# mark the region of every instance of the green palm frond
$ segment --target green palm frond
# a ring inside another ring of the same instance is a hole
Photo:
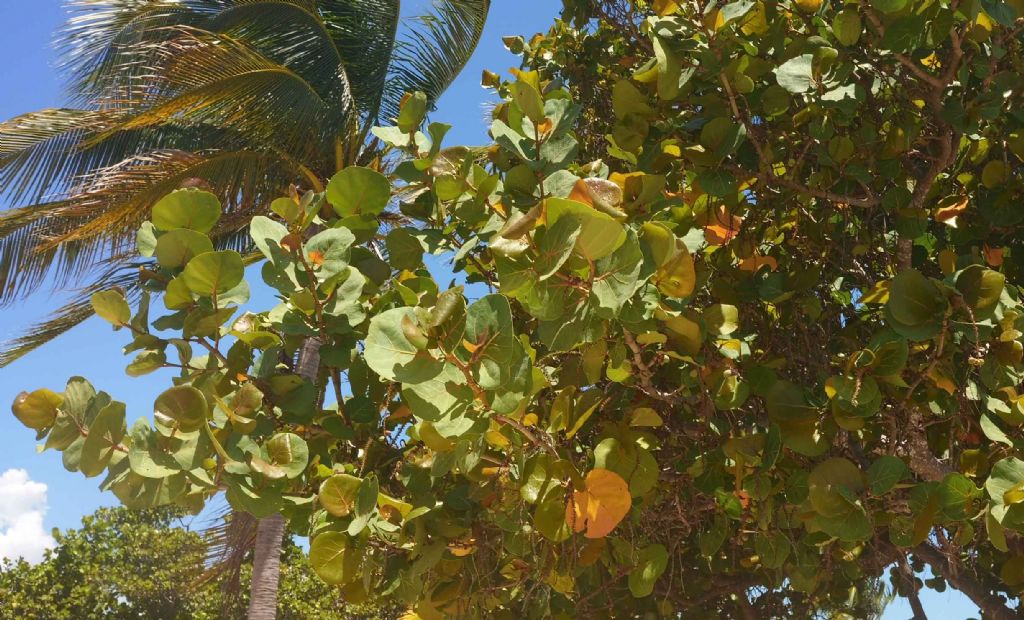
[[[247,43],[268,59],[293,71],[309,83],[324,100],[350,111],[354,105],[344,61],[329,31],[326,23],[312,0],[236,0],[235,5],[212,18],[203,26],[206,30],[225,34]]]
[[[411,29],[398,41],[389,70],[388,86],[385,92],[381,111],[384,118],[396,118],[402,96],[407,92],[420,91],[426,93],[430,102],[435,102],[450,85],[468,62],[481,38],[491,2],[487,0],[435,0],[433,10],[411,20]]]
[[[115,107],[126,101],[121,95],[144,73],[147,65],[139,53],[140,44],[153,42],[169,34],[161,28],[176,25],[186,26],[199,24],[226,7],[230,3],[214,0],[195,1],[167,0],[71,0],[66,4],[70,14],[66,24],[56,39],[56,46],[61,52],[59,66],[68,78],[67,92],[73,101],[85,105],[91,105],[102,100]]]
[[[93,316],[91,297],[96,290],[102,290],[120,286],[128,293],[129,301],[134,304],[138,302],[140,295],[138,269],[138,265],[127,261],[127,256],[112,256],[106,261],[107,265],[96,278],[78,290],[69,301],[43,321],[32,326],[22,335],[0,346],[0,367],[4,367],[43,345],[65,333]]]
[[[388,67],[394,52],[400,21],[400,2],[396,0],[318,0],[318,5],[337,48],[345,63],[345,67],[364,125],[375,123],[379,117],[379,111],[388,77]]]
[[[303,160],[327,150],[332,139],[325,128],[340,123],[346,111],[328,104],[312,86],[289,68],[271,61],[243,41],[226,35],[191,29],[178,29],[178,37],[160,43],[154,59],[153,76],[138,94],[140,112],[130,115],[118,125],[99,135],[96,140],[106,139],[114,132],[166,124],[207,125],[228,128],[264,144],[275,144]]]
[[[83,173],[76,151],[81,140],[87,135],[110,128],[116,120],[116,115],[108,112],[71,109],[48,109],[16,117],[0,124],[0,186],[5,197],[17,204],[23,199],[40,200],[48,193],[55,193],[67,190],[76,175]]]
[[[302,183],[302,172],[290,166],[287,160],[272,153],[237,151],[197,154],[180,151],[157,151],[93,173],[73,200],[61,201],[3,212],[0,216],[0,301],[8,302],[50,277],[59,285],[67,285],[92,271],[102,256],[131,251],[137,226],[147,217],[152,204],[190,179],[205,179],[220,196],[226,210],[216,235],[230,236],[244,230],[253,214],[263,212],[271,200],[283,194],[291,183]]]
[[[434,102],[465,64],[479,40],[489,7],[489,0],[434,0],[432,10],[400,27],[400,0],[67,0],[71,16],[57,43],[74,108],[44,110],[0,124],[0,196],[14,208],[0,213],[0,307],[49,283],[64,287],[81,283],[88,274],[100,273],[92,285],[108,285],[116,265],[107,261],[131,251],[137,226],[158,198],[197,178],[222,198],[226,210],[214,243],[244,251],[250,246],[245,230],[251,218],[292,185],[318,190],[337,169],[378,155],[366,140],[370,126],[395,115],[404,92],[423,89]],[[0,355],[1,367],[89,316],[88,303],[71,303]]]

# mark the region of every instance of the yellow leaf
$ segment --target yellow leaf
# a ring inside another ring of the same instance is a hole
[[[448,545],[448,549],[451,554],[456,557],[464,557],[470,555],[476,551],[476,543],[475,539],[469,539],[464,541],[453,541]]]
[[[866,304],[882,305],[888,303],[889,295],[890,281],[880,281],[860,298],[860,302]]]
[[[653,7],[658,16],[664,16],[673,14],[679,10],[679,4],[674,0],[655,0]]]
[[[694,290],[696,283],[696,273],[693,259],[686,247],[680,244],[674,256],[658,269],[655,278],[657,286],[662,293],[671,297],[682,298],[689,296]]]
[[[956,385],[953,379],[952,370],[947,363],[940,363],[932,366],[928,371],[927,375],[933,382],[936,386],[952,395],[956,392]]]
[[[952,275],[956,270],[957,254],[953,251],[949,249],[945,249],[940,252],[938,258],[940,267],[945,275]]]
[[[566,522],[577,532],[585,532],[586,538],[602,538],[611,533],[628,513],[632,502],[628,485],[622,477],[612,471],[604,469],[595,469],[588,473],[585,480],[585,490],[574,491],[572,499],[566,506]]]
[[[629,421],[630,426],[637,427],[659,427],[664,423],[660,415],[654,409],[646,407],[635,408],[630,414]]]

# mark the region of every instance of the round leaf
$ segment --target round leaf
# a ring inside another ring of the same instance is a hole
[[[207,401],[202,392],[191,386],[177,386],[166,391],[157,398],[154,405],[154,413],[173,421],[182,432],[191,432],[197,430],[206,422],[208,410]]]
[[[628,584],[630,591],[635,598],[644,598],[651,594],[657,581],[667,568],[669,556],[665,547],[659,543],[642,548],[637,554],[636,565],[629,575]]]
[[[156,241],[155,255],[161,267],[168,269],[177,269],[183,267],[195,256],[214,251],[214,247],[209,237],[202,233],[182,228],[165,233]]]
[[[239,253],[232,251],[219,251],[206,253],[195,257],[187,265],[182,275],[185,283],[190,290],[201,295],[211,296],[221,294],[231,290],[241,283],[244,276],[244,264]]]
[[[131,316],[131,310],[123,293],[115,290],[111,290],[94,293],[91,298],[91,304],[93,309],[98,316],[118,328],[122,327],[130,322]]]
[[[309,558],[310,565],[320,578],[330,585],[343,585],[353,580],[358,575],[359,561],[359,555],[353,550],[349,548],[349,537],[342,532],[328,531],[316,536],[310,545]]]
[[[208,192],[195,189],[184,189],[175,191],[163,198],[154,205],[152,212],[152,221],[156,228],[163,231],[169,231],[180,228],[185,228],[202,233],[209,233],[221,217],[221,207],[219,199],[214,195]]]
[[[309,459],[309,450],[306,442],[299,436],[293,433],[277,433],[266,444],[267,453],[271,463],[283,470],[287,478],[292,479],[299,477],[307,467]]]
[[[318,497],[321,504],[333,517],[346,517],[354,510],[358,491],[361,483],[360,479],[347,474],[335,474],[321,484]]]
[[[64,401],[64,397],[48,389],[42,389],[29,393],[23,392],[18,395],[12,405],[12,412],[22,424],[34,430],[38,431],[52,426]]]
[[[391,188],[388,179],[380,172],[367,168],[352,166],[340,171],[330,180],[327,189],[327,199],[341,217],[356,215],[377,215],[385,209],[390,199]]]
[[[566,504],[565,521],[577,532],[585,532],[586,538],[602,538],[611,533],[629,512],[632,501],[628,485],[622,477],[612,471],[604,469],[594,469],[586,475],[584,490],[574,492],[572,500]]]

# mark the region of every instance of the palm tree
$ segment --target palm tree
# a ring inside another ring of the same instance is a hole
[[[128,258],[133,252],[135,230],[158,198],[197,179],[220,196],[226,210],[214,239],[219,248],[247,249],[246,228],[251,217],[264,211],[293,184],[316,191],[339,168],[374,161],[380,148],[368,131],[379,120],[395,117],[404,93],[422,90],[433,104],[464,66],[479,41],[491,0],[435,0],[425,14],[402,20],[399,0],[69,0],[70,18],[58,41],[72,106],[29,113],[0,124],[0,189],[13,207],[0,212],[0,308],[44,286],[79,287],[82,293],[0,352],[0,368],[91,316],[87,291],[118,286],[131,290],[138,273]]]

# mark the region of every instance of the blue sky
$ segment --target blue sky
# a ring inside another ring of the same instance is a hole
[[[80,374],[128,405],[130,419],[149,414],[154,396],[169,384],[167,375],[158,374],[131,380],[122,372],[127,360],[119,352],[126,338],[95,319],[0,372],[0,550],[17,543],[30,546],[33,535],[42,544],[50,527],[76,527],[81,517],[102,505],[111,505],[117,500],[97,490],[98,480],[87,480],[63,470],[58,453],[37,454],[33,435],[6,413],[17,392],[44,387],[61,390],[68,377]],[[0,42],[0,120],[41,108],[59,106],[62,102],[60,78],[53,69],[52,36],[65,17],[59,0],[4,0],[0,2],[0,23],[8,25]],[[485,109],[486,93],[478,84],[483,68],[502,73],[519,63],[503,47],[500,37],[511,34],[529,35],[548,28],[561,3],[556,0],[497,0],[479,49],[455,85],[446,94],[433,118],[455,126],[447,142],[477,144],[486,140]],[[42,317],[61,300],[60,294],[41,293],[14,307],[0,309],[0,340],[5,340]],[[961,595],[925,593],[925,605],[934,618],[966,618],[978,613]],[[897,600],[884,616],[893,620],[912,616],[907,604]],[[24,470],[27,475],[9,470]]]

